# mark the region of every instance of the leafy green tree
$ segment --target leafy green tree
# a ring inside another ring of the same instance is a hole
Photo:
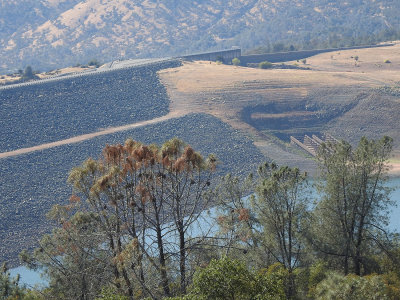
[[[254,180],[250,175],[244,182],[238,178],[228,175],[223,178],[217,190],[217,195],[221,212],[217,220],[220,230],[219,238],[223,241],[219,243],[225,253],[244,260],[254,267],[265,267],[274,263],[280,263],[288,273],[287,294],[289,298],[295,295],[295,270],[299,265],[304,255],[306,244],[305,236],[308,231],[309,221],[309,201],[306,175],[295,168],[283,167],[279,168],[276,164],[265,163],[258,169],[258,179]],[[253,191],[257,191],[256,195],[244,198]]]
[[[260,69],[269,69],[273,67],[273,64],[267,61],[263,61],[265,62],[260,62],[258,66],[259,66]]]
[[[232,60],[232,64],[236,66],[239,66],[240,64],[240,60],[237,58],[233,58]]]
[[[25,69],[24,74],[23,72],[22,79],[24,80],[28,80],[35,79],[37,76],[36,77],[31,66],[27,66]]]
[[[280,42],[276,43],[275,43],[272,48],[273,48],[273,52],[281,52],[285,50],[285,46],[284,43]]]
[[[255,183],[251,174],[245,180],[228,174],[222,177],[219,184],[216,189],[216,198],[218,202],[218,216],[216,221],[220,229],[218,235],[219,243],[218,245],[222,250],[225,255],[235,256],[236,258],[247,259],[250,254],[256,262],[255,267],[264,262],[258,259],[255,253],[258,249],[258,242],[255,238],[254,234],[257,223],[252,212],[250,205],[249,195],[255,190]]]
[[[246,268],[244,264],[236,260],[231,260],[226,257],[219,260],[212,260],[206,268],[198,271],[193,278],[193,291],[199,298],[208,299],[251,299],[252,293],[252,288],[251,284],[254,279],[251,274]]]
[[[26,292],[25,288],[20,286],[19,282],[20,278],[18,274],[15,278],[11,278],[10,274],[7,267],[5,263],[4,263],[1,268],[0,273],[0,299],[4,300],[13,299],[22,299]]]
[[[317,285],[315,299],[334,300],[344,299],[355,300],[395,299],[399,299],[397,295],[394,297],[389,296],[387,287],[381,275],[370,275],[362,277],[351,274],[346,276],[340,275],[336,273],[330,273],[327,278]]]
[[[118,295],[117,291],[115,289],[109,288],[103,288],[100,294],[96,299],[97,300],[128,300],[130,299],[126,296],[122,295]]]
[[[385,250],[387,243],[386,233],[384,228],[387,223],[387,211],[392,202],[389,197],[390,190],[385,185],[387,166],[386,162],[389,157],[392,147],[392,138],[384,137],[377,141],[367,139],[363,137],[355,149],[348,143],[344,141],[334,144],[326,144],[321,147],[318,157],[320,163],[322,180],[318,186],[322,194],[322,199],[318,204],[315,211],[315,223],[313,227],[313,244],[322,256],[340,265],[345,274],[352,272],[358,275],[369,272],[368,256],[374,248]]]
[[[289,275],[289,279],[287,287],[287,295],[289,299],[295,296],[295,288],[294,271],[300,263],[305,247],[305,235],[308,230],[309,222],[309,215],[308,208],[310,204],[306,174],[302,174],[298,168],[282,167],[278,168],[275,164],[269,164],[267,163],[260,167],[258,172],[261,180],[257,187],[257,196],[253,201],[253,210],[257,213],[258,227],[258,233],[261,247],[287,270]]]
[[[101,64],[97,59],[93,59],[88,62],[88,66],[96,66],[94,67],[98,68],[102,65]]]
[[[308,285],[308,296],[312,298],[314,298],[315,294],[315,290],[317,286],[320,282],[326,278],[328,270],[328,267],[326,263],[320,260],[321,261],[318,261],[309,268]]]
[[[60,228],[55,228],[52,233],[43,236],[39,243],[40,247],[36,249],[31,257],[27,252],[20,253],[20,257],[32,268],[40,268],[46,274],[49,279],[49,290],[53,297],[73,299],[95,299],[102,286],[113,283],[112,268],[111,260],[108,253],[104,248],[105,237],[99,229],[97,218],[99,217],[93,213],[80,211],[82,208],[82,203],[72,196],[70,205],[65,206],[55,205],[48,215],[49,218],[59,224]]]
[[[285,299],[283,283],[277,275],[270,272],[262,272],[256,273],[247,269],[244,263],[227,257],[224,257],[218,260],[213,259],[206,268],[198,270],[195,274],[189,297],[184,299],[255,299],[263,300],[272,299]]]

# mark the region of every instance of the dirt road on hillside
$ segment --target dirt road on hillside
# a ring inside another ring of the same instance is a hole
[[[20,149],[12,151],[0,153],[0,159],[15,156],[32,152],[37,151],[43,150],[60,146],[70,144],[78,143],[83,141],[92,139],[96,137],[101,136],[132,129],[161,122],[174,118],[184,116],[181,114],[176,112],[172,112],[164,116],[150,120],[135,123],[117,127],[112,127],[107,129],[92,133],[73,137],[68,139],[58,141]]]

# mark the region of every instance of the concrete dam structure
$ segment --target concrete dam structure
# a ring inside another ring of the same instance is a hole
[[[339,51],[355,49],[370,48],[385,47],[389,44],[385,44],[383,45],[376,45],[360,46],[337,48],[324,49],[306,50],[296,51],[282,52],[261,54],[249,55],[244,55],[239,58],[242,66],[247,66],[247,64],[259,63],[265,61],[273,63],[283,62],[288,61],[298,60],[310,57],[318,54],[335,51]],[[393,43],[388,45],[394,45]]]
[[[241,50],[242,49],[239,48],[235,49],[217,51],[200,53],[187,55],[178,57],[184,60],[192,61],[197,60],[211,61],[215,61],[219,60],[225,63],[231,63],[232,59],[236,58],[240,58],[241,54]]]

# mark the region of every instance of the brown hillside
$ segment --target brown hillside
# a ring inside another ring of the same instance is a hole
[[[297,47],[303,45],[307,48],[317,47],[329,39],[330,47],[336,47],[353,43],[372,43],[377,34],[389,28],[399,29],[399,19],[396,13],[400,8],[398,1],[388,0],[364,1],[353,0],[343,1],[330,1],[318,0],[314,1],[296,0],[239,0],[231,1],[209,0],[188,1],[120,0],[109,1],[99,0],[1,0],[0,7],[0,56],[5,59],[0,60],[0,71],[4,73],[30,65],[36,69],[47,70],[96,58],[107,61],[123,58],[161,57],[214,49],[229,48],[238,44],[244,49],[249,49],[259,46],[272,46],[280,42]],[[353,40],[354,37],[371,36],[368,40]],[[275,47],[276,52],[283,48]],[[352,29],[350,37],[347,32]]]
[[[400,43],[395,46],[371,49],[361,49],[327,53],[308,58],[306,64],[311,70],[283,69],[264,70],[223,65],[207,62],[189,62],[177,69],[163,70],[160,74],[171,98],[171,110],[178,113],[203,112],[211,114],[241,130],[253,138],[254,142],[265,155],[281,164],[296,165],[306,169],[313,169],[314,162],[288,143],[290,135],[300,136],[310,132],[329,132],[336,137],[345,139],[355,143],[363,135],[373,138],[378,138],[385,134],[393,137],[395,141],[394,156],[400,156],[400,124],[398,120],[400,112],[400,97],[378,89],[383,86],[395,86],[400,80]]]

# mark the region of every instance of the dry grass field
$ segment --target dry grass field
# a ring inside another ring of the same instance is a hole
[[[43,73],[41,73],[35,74],[41,79],[45,79],[54,76],[65,75],[82,72],[95,69],[95,66],[79,67],[75,66],[77,67],[69,67],[55,70]],[[19,74],[10,74],[6,75],[0,75],[0,86],[4,84],[11,84],[21,80],[22,76]]]
[[[394,157],[400,157],[400,97],[379,92],[378,88],[385,86],[397,86],[400,81],[400,43],[393,46],[378,48],[358,49],[325,53],[308,58],[305,65],[311,70],[289,69],[272,69],[266,70],[217,64],[208,62],[187,62],[180,68],[163,70],[159,73],[171,99],[170,109],[171,113],[184,114],[192,112],[201,112],[213,115],[253,138],[255,145],[269,158],[281,164],[296,165],[309,170],[313,169],[315,164],[310,158],[288,144],[288,140],[280,140],[273,134],[285,131],[289,126],[292,133],[296,127],[301,135],[301,127],[306,131],[328,132],[338,138],[349,140],[355,144],[362,134],[374,139],[386,134],[393,137],[395,141]],[[321,115],[318,128],[313,127],[311,122],[300,122],[311,114]],[[243,116],[243,112],[251,108],[247,120]],[[303,64],[296,62],[287,62],[287,64]],[[312,107],[311,111],[307,111],[308,107]],[[337,109],[337,113],[329,114]],[[296,118],[300,123],[296,126]],[[267,124],[274,124],[273,128]]]

